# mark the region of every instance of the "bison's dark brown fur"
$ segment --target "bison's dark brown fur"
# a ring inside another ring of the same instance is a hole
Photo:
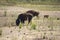
[[[20,23],[25,23],[25,22],[27,19],[29,24],[30,22],[31,21],[33,16],[29,14],[23,13],[21,14],[19,14],[17,20],[16,19],[16,24],[18,27]]]
[[[32,16],[37,16],[38,18],[39,12],[32,10],[30,10],[25,13],[28,13],[34,15]]]

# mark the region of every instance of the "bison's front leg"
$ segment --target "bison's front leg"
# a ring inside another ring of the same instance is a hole
[[[28,20],[28,24],[31,22],[32,18],[33,17],[29,17]]]

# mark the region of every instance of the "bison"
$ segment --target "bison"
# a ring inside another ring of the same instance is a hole
[[[30,10],[25,13],[19,14],[17,20],[16,19],[16,24],[18,27],[20,23],[23,23],[24,24],[27,19],[29,25],[29,23],[30,23],[33,17],[37,16],[38,18],[39,12],[33,11],[34,10]]]

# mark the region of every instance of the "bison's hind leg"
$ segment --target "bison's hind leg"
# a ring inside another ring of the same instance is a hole
[[[28,24],[31,22],[32,18],[33,17],[29,17],[28,20]]]

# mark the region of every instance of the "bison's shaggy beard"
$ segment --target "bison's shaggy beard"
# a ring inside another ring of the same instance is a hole
[[[18,27],[20,22],[18,18],[16,21],[16,24]]]

